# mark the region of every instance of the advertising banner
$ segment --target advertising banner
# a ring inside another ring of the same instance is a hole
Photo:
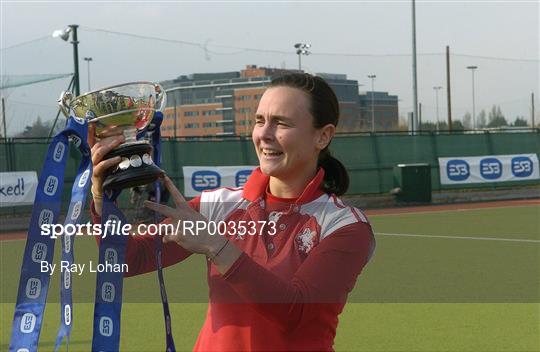
[[[223,187],[242,187],[245,183],[253,170],[257,166],[229,166],[215,167],[193,166],[183,166],[184,184],[184,192],[186,197],[193,197],[198,195],[203,191]]]
[[[38,183],[37,175],[35,171],[28,172],[0,172],[0,207],[27,205],[33,204]]]
[[[442,185],[468,184],[475,183],[498,182],[537,180],[540,178],[539,169],[539,162],[536,154],[517,154],[513,155],[500,155],[469,157],[461,157],[439,158],[440,174],[440,180]]]

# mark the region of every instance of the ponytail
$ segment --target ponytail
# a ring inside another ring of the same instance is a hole
[[[343,195],[347,190],[349,186],[349,178],[347,170],[339,160],[332,156],[328,148],[328,147],[319,152],[318,167],[322,167],[325,173],[323,181],[323,190],[327,193],[332,193],[338,196]]]

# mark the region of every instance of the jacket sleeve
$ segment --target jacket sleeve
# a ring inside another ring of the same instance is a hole
[[[154,237],[143,232],[142,234],[133,235],[129,236],[127,243],[125,261],[129,268],[129,271],[125,273],[125,277],[133,276],[157,270]],[[167,267],[175,264],[189,257],[193,253],[173,242],[163,243],[162,260],[163,267]],[[101,218],[95,210],[93,200],[90,205],[90,210],[93,223],[96,224],[101,223]],[[199,212],[200,197],[196,197],[188,202],[191,207]],[[94,236],[99,247],[100,240],[100,236]],[[170,219],[168,218],[161,223],[170,223]]]
[[[285,331],[289,331],[299,326],[301,322],[317,318],[321,314],[325,314],[325,309],[330,309],[335,316],[340,313],[346,301],[348,294],[354,287],[357,278],[373,253],[375,243],[370,224],[359,222],[341,228],[324,239],[312,250],[296,272],[291,280],[285,281],[257,263],[244,253],[223,276],[225,280],[244,301],[253,303],[256,310],[267,318],[275,322]]]

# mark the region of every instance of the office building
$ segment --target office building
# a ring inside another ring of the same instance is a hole
[[[240,135],[249,135],[254,123],[254,117],[260,99],[266,87],[272,79],[287,73],[300,71],[259,67],[248,64],[245,69],[238,72],[206,73],[196,73],[189,75],[182,75],[175,79],[161,82],[167,93],[167,104],[164,114],[164,121],[162,125],[162,136],[167,137],[229,136]],[[340,103],[341,114],[338,132],[357,132],[371,129],[371,93],[358,95],[358,81],[348,79],[344,74],[322,74],[317,74],[325,79],[334,89]],[[397,97],[383,92],[375,92],[374,98],[376,125],[382,129],[390,129],[397,128],[398,116]]]

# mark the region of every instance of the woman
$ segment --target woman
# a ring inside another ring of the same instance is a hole
[[[178,220],[231,221],[237,223],[255,221],[259,226],[255,235],[241,235],[211,236],[206,231],[197,235],[166,235],[162,262],[165,266],[177,263],[194,253],[208,256],[208,278],[210,302],[205,322],[194,348],[199,351],[220,350],[332,350],[339,315],[343,308],[348,294],[353,288],[357,277],[370,258],[375,244],[371,228],[366,218],[359,210],[346,206],[336,197],[346,192],[349,181],[344,165],[330,155],[328,147],[334,135],[339,116],[339,106],[335,94],[323,79],[306,74],[291,74],[273,80],[261,99],[256,115],[252,138],[260,165],[252,174],[243,188],[234,189],[222,188],[206,192],[187,203],[168,177],[163,179],[174,200],[176,209],[147,201],[146,206],[168,217],[175,224]],[[154,247],[150,236],[134,236],[129,239],[126,257],[131,276],[155,270]],[[109,137],[93,146],[95,212],[99,208],[103,172],[119,161],[101,161],[100,157],[123,141]]]

